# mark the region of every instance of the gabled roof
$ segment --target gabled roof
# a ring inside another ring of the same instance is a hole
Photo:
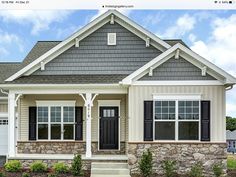
[[[150,42],[153,46],[158,48],[163,51],[171,47],[168,43],[162,40],[155,35],[145,29],[128,18],[122,14],[115,10],[109,10],[81,29],[48,51],[29,64],[24,67],[7,79],[5,80],[8,81],[12,81],[17,78],[18,78],[23,75],[29,75],[35,71],[40,67],[41,61],[45,64],[47,63],[68,49],[74,45],[75,45],[75,39],[81,40],[83,39],[90,34],[98,29],[111,20],[112,15],[114,15],[114,21],[120,24],[121,25],[134,33],[144,40],[145,40],[150,37]]]
[[[18,71],[21,65],[21,63],[15,62],[0,62],[0,84],[5,82],[4,81],[4,80],[11,76],[14,73]]]
[[[211,75],[217,79],[218,80],[222,82],[222,85],[232,85],[236,83],[236,78],[229,74],[223,70],[199,55],[190,49],[183,45],[179,43],[177,43],[177,44],[167,50],[137,70],[122,80],[121,84],[132,84],[132,82],[137,80],[149,72],[150,68],[154,69],[175,55],[176,51],[179,50],[179,55],[183,56],[183,58],[184,58],[193,64],[201,69],[204,67],[207,67],[207,73]]]

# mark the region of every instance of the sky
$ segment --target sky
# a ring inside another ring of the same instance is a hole
[[[193,50],[229,73],[236,77],[236,10],[220,10],[222,11],[214,10],[207,11],[199,10],[121,10],[121,12],[162,39],[173,39],[180,38]],[[13,10],[8,11],[2,10],[0,12],[0,62],[7,62],[22,61],[27,54],[37,41],[45,41],[63,40],[82,27],[106,11],[90,10],[53,10],[47,11]],[[226,111],[228,116],[236,117],[236,85],[235,88],[227,92],[227,98]]]

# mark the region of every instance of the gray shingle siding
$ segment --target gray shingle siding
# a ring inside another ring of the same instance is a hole
[[[133,72],[160,54],[162,52],[151,46],[146,48],[145,42],[141,39],[129,31],[118,24],[111,25],[108,23],[81,41],[80,42],[80,48],[72,47],[47,64],[46,64],[45,71],[38,70],[33,75],[59,75],[100,74],[129,74]],[[111,32],[117,34],[117,46],[107,46],[107,33]]]
[[[153,76],[150,76],[147,74],[138,80],[217,80],[208,74],[206,76],[202,76],[201,73],[201,69],[200,69],[184,59],[180,57],[179,59],[174,59],[174,57],[173,57],[153,70]]]

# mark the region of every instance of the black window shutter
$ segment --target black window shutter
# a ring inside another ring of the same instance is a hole
[[[83,140],[83,107],[75,107],[75,121],[76,119],[75,126],[75,140]]]
[[[37,123],[37,107],[29,107],[29,140],[36,140],[36,129],[37,125],[36,127]]]
[[[144,101],[144,141],[153,141],[153,101]]]
[[[210,101],[201,101],[201,141],[210,141]]]

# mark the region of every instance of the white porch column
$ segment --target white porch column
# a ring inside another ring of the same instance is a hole
[[[10,157],[14,157],[16,152],[16,147],[15,142],[16,138],[15,127],[16,118],[15,117],[15,93],[11,93],[11,91],[8,95],[8,156]]]
[[[86,157],[90,157],[92,156],[91,145],[91,109],[92,105],[91,107],[92,94],[90,93],[86,93],[86,102],[88,102],[84,104],[86,104]]]
[[[86,113],[86,157],[90,158],[92,156],[91,145],[91,109],[93,105],[93,101],[97,95],[96,93],[92,98],[92,93],[86,93],[84,98],[83,94],[80,94],[84,100],[85,101]]]

